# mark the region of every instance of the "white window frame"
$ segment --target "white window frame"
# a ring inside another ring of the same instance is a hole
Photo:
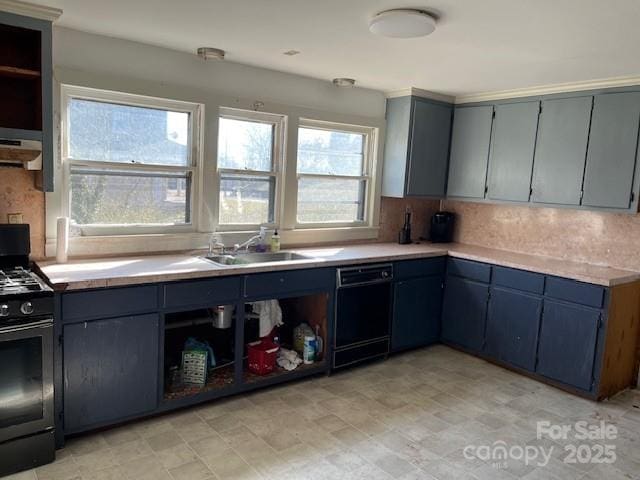
[[[364,136],[363,159],[362,174],[358,176],[314,174],[298,173],[296,163],[296,176],[295,195],[292,200],[295,205],[295,230],[366,227],[372,225],[372,221],[374,201],[373,194],[375,190],[375,169],[376,149],[378,129],[374,127],[369,127],[317,120],[305,118],[300,118],[296,129],[304,128],[360,134]],[[350,222],[299,222],[298,217],[298,185],[302,178],[341,179],[365,181],[365,191],[363,197],[363,219]],[[298,152],[298,148],[296,144],[296,159]]]
[[[191,194],[188,200],[190,211],[190,222],[185,224],[116,224],[106,225],[100,224],[80,225],[82,236],[103,236],[172,233],[189,233],[197,231],[201,212],[202,172],[202,139],[201,135],[204,112],[204,106],[200,104],[105,90],[62,84],[61,89],[61,144],[62,180],[61,191],[63,200],[62,207],[62,215],[70,218],[71,184],[71,167],[108,168],[121,171],[130,170],[140,172],[158,173],[185,172],[191,175]],[[98,161],[87,159],[73,159],[68,157],[69,137],[69,102],[73,99],[81,99],[130,106],[151,108],[189,113],[189,133],[188,142],[189,164],[185,166],[165,166]]]
[[[217,117],[242,121],[249,121],[268,124],[274,127],[271,171],[260,171],[254,170],[222,168],[218,166],[218,148],[216,148],[216,173],[215,226],[217,230],[223,232],[256,231],[261,225],[270,228],[279,228],[282,215],[282,205],[284,197],[283,180],[285,167],[287,119],[285,115],[245,110],[221,106]],[[273,221],[256,224],[220,224],[220,201],[221,179],[224,174],[231,175],[240,175],[262,177],[270,177],[274,179],[274,192]],[[216,133],[216,146],[219,142],[219,127]]]

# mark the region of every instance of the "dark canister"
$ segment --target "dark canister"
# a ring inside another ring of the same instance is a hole
[[[442,211],[434,214],[431,219],[430,232],[430,241],[436,243],[448,243],[452,241],[454,228],[455,214],[451,212]]]

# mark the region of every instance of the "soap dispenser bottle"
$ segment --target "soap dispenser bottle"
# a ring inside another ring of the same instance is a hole
[[[404,220],[404,224],[402,228],[399,233],[398,242],[400,244],[408,244],[412,243],[411,236],[411,212],[409,207],[407,206],[405,211]]]
[[[276,228],[275,230],[271,237],[270,242],[270,248],[271,252],[279,252],[281,247],[280,237]]]

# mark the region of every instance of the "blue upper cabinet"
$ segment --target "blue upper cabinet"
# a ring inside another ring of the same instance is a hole
[[[582,206],[627,209],[634,205],[637,211],[637,199],[633,198],[634,176],[636,165],[640,111],[640,92],[604,94],[594,97],[594,101],[584,180]]]
[[[589,136],[589,130],[593,97],[589,96],[546,100],[542,100],[542,110],[540,116],[537,142],[534,163],[531,200],[538,203],[570,205],[580,205],[585,161]]]
[[[487,198],[494,200],[528,202],[529,200],[540,102],[539,101],[496,105],[494,118],[489,167]]]
[[[423,98],[406,96],[387,100],[387,122],[383,176],[383,196],[395,197],[416,196],[441,197],[445,195],[452,111],[452,105]]]
[[[42,142],[42,181],[37,183],[45,191],[53,191],[53,117],[52,86],[52,25],[50,21],[42,20],[0,11],[0,36],[2,44],[0,51],[0,138],[12,140],[36,140]]]
[[[461,107],[455,108],[451,146],[447,196],[480,199],[485,197],[486,182],[493,113],[493,106],[485,106]]]

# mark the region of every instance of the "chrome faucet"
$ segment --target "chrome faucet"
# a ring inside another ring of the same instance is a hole
[[[246,241],[241,244],[235,244],[233,248],[233,253],[238,253],[243,250],[246,252],[248,252],[249,247],[258,243],[258,241],[264,241],[266,237],[266,227],[262,226],[258,235],[253,236]]]
[[[222,241],[219,234],[214,233],[210,235],[209,244],[208,256],[219,255],[224,255],[226,252],[226,247]]]

